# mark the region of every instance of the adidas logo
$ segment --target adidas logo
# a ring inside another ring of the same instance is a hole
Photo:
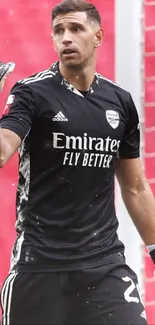
[[[69,121],[68,120],[61,111],[59,113],[54,116],[52,120],[55,121],[63,121],[61,122],[65,121]]]

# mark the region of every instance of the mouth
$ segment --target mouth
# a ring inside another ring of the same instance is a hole
[[[66,49],[61,53],[66,56],[73,55],[77,53],[75,50],[70,49]]]

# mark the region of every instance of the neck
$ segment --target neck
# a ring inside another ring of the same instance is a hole
[[[71,68],[65,67],[60,61],[59,68],[61,73],[64,78],[77,89],[80,91],[88,91],[94,79],[95,74],[96,70],[95,68],[95,64],[90,66],[85,66],[84,68],[80,69]]]

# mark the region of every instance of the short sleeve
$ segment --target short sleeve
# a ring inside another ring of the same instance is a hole
[[[18,83],[16,83],[12,89],[7,100],[7,102],[2,114],[2,118],[0,120],[0,127],[3,128],[8,129],[14,132],[23,140],[31,128],[34,116],[35,110],[35,99],[29,86]]]
[[[119,158],[138,158],[140,155],[140,127],[138,114],[133,100],[130,94],[129,95],[129,99],[127,105],[127,109],[128,115],[127,122],[125,130],[121,144],[119,150]]]

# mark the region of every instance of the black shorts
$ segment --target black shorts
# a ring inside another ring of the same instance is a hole
[[[137,278],[134,272],[126,265],[113,265],[110,272],[105,275],[105,266],[74,272],[44,273],[26,273],[10,274],[4,282],[1,294],[1,302],[3,314],[2,317],[2,325],[70,325],[90,324],[123,325],[131,324],[136,325],[147,324],[144,307],[140,295],[137,282]]]

